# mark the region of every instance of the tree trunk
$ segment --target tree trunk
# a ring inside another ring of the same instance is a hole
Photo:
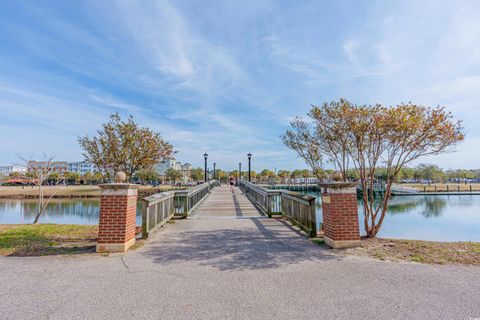
[[[42,213],[43,212],[38,212],[36,215],[34,220],[32,224],[37,224]]]

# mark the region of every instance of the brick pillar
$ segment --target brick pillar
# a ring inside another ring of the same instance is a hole
[[[360,246],[360,239],[356,190],[356,184],[350,183],[339,182],[337,183],[331,183],[321,184],[322,189],[322,206],[324,234],[324,240],[327,245],[333,248],[348,248]]]
[[[136,219],[136,209],[138,185],[123,183],[113,183],[100,185],[101,190],[100,205],[99,230],[96,251],[101,253],[124,252],[135,243]]]

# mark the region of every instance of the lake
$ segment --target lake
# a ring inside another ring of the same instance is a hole
[[[480,195],[463,195],[433,196],[396,196],[392,198],[389,207],[388,215],[379,234],[380,237],[441,241],[473,241],[480,242]],[[97,224],[99,213],[99,199],[52,199],[43,215],[40,219],[40,223],[81,224]],[[0,224],[32,223],[35,215],[37,203],[36,199],[0,199]],[[322,222],[321,203],[319,193],[307,193],[317,197],[317,222]],[[360,231],[363,232],[363,213],[361,203],[359,203]],[[141,225],[141,210],[137,208],[137,225]]]
[[[40,223],[76,224],[80,224],[93,225],[98,224],[99,218],[99,199],[52,199],[49,203],[44,213],[40,219]],[[17,224],[30,223],[34,220],[38,203],[37,199],[0,199],[0,224]],[[139,201],[137,208],[137,225],[141,226],[141,212],[140,208],[141,204]]]
[[[378,236],[386,238],[409,239],[439,241],[471,241],[480,242],[480,195],[432,195],[422,196],[395,196],[391,198],[389,205],[388,212]],[[316,197],[317,223],[322,221],[321,201],[319,192],[305,192],[305,193]],[[359,200],[359,214],[360,230],[361,234],[365,234],[363,230],[363,203]]]

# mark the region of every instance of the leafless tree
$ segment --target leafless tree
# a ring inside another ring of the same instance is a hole
[[[38,189],[38,205],[36,214],[34,219],[33,224],[37,224],[41,216],[45,211],[46,208],[53,197],[61,190],[58,186],[64,183],[65,179],[56,169],[55,165],[54,156],[48,156],[44,153],[42,161],[38,162],[22,157],[19,158],[24,162],[27,169],[27,176],[30,180]],[[44,187],[46,183],[54,173],[59,173],[55,180],[55,188],[46,198]]]

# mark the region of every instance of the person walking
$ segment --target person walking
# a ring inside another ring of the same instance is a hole
[[[233,192],[233,188],[234,182],[235,181],[233,176],[231,175],[230,174],[229,181],[230,191]]]

